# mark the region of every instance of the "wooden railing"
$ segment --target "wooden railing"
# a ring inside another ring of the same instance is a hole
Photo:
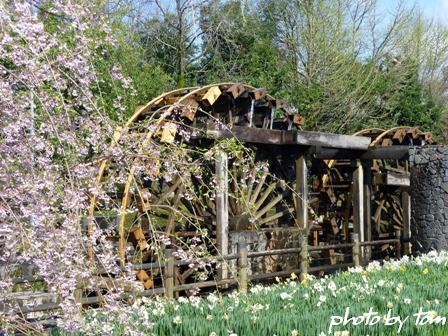
[[[298,274],[301,280],[305,279],[309,273],[322,272],[362,265],[368,261],[363,261],[363,247],[368,247],[386,244],[393,245],[397,258],[401,257],[401,240],[398,231],[395,239],[360,242],[357,234],[353,234],[351,243],[338,244],[334,245],[308,246],[305,240],[301,242],[300,247],[253,252],[249,252],[246,242],[239,242],[237,253],[216,257],[213,261],[225,263],[229,261],[236,261],[236,270],[228,272],[229,278],[175,285],[175,268],[191,264],[187,261],[176,260],[171,250],[166,250],[164,262],[147,263],[135,265],[134,269],[163,270],[163,287],[141,290],[133,290],[121,294],[120,299],[124,300],[157,295],[164,295],[169,299],[174,298],[176,293],[199,288],[219,288],[225,286],[237,285],[239,292],[247,293],[249,281],[255,281],[272,278],[289,276],[293,273]],[[252,258],[275,256],[281,255],[297,255],[299,260],[299,268],[275,272],[249,274],[248,260]],[[340,263],[329,265],[310,266],[309,261],[310,252],[326,251],[324,250],[351,249],[351,262]],[[55,310],[60,308],[60,299],[55,301],[32,306],[21,305],[17,312],[23,314]],[[81,305],[98,305],[106,300],[104,296],[82,297],[83,289],[79,289],[80,293],[77,297]],[[14,284],[42,281],[41,278],[29,276],[11,279]],[[205,258],[197,261],[209,262],[213,260]],[[23,295],[23,293],[10,293],[12,294]],[[13,298],[9,302],[18,301]],[[0,310],[7,308],[0,306]],[[52,296],[48,295],[50,301]],[[16,306],[12,303],[11,307]]]

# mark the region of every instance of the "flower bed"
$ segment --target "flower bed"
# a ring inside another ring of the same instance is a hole
[[[203,298],[196,297],[180,298],[176,302],[166,303],[163,299],[154,300],[144,299],[134,304],[134,312],[128,321],[117,322],[109,317],[106,322],[96,310],[94,319],[90,314],[89,330],[98,330],[98,334],[120,335],[126,333],[124,327],[126,323],[138,325],[144,316],[145,323],[141,323],[140,332],[149,335],[279,335],[336,335],[446,335],[448,331],[446,320],[448,316],[448,252],[435,252],[412,259],[406,258],[382,263],[373,262],[364,268],[354,268],[336,275],[318,279],[311,276],[300,284],[295,274],[285,281],[277,280],[277,284],[269,286],[256,285],[250,288],[250,294],[244,295],[235,292],[228,295],[211,294]]]

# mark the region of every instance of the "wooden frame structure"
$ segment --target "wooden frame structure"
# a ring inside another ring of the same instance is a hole
[[[323,242],[328,245],[350,243],[350,231],[359,239],[360,245],[365,241],[394,239],[395,232],[401,229],[404,245],[404,252],[409,254],[410,216],[408,161],[408,149],[410,145],[422,145],[431,140],[431,134],[422,132],[414,127],[400,127],[389,130],[377,129],[367,129],[351,135],[343,135],[302,130],[303,118],[291,110],[286,103],[271,96],[265,90],[238,83],[220,83],[205,86],[180,89],[163,94],[138,109],[123,127],[114,134],[111,146],[117,146],[127,136],[140,137],[140,148],[148,147],[154,141],[160,144],[174,145],[182,135],[179,129],[184,125],[193,130],[189,141],[211,144],[216,141],[232,138],[264,154],[274,152],[280,170],[286,166],[295,176],[282,176],[293,192],[278,191],[278,183],[272,180],[268,183],[269,175],[263,174],[255,186],[253,177],[246,188],[254,213],[249,221],[259,221],[260,226],[281,221],[288,215],[294,220],[289,223],[291,232],[298,229],[303,264],[308,245],[317,246]],[[205,201],[216,235],[217,255],[224,256],[230,253],[229,231],[234,223],[244,221],[246,226],[240,231],[247,231],[247,219],[241,210],[235,196],[229,197],[238,175],[233,175],[226,153],[221,152],[216,159],[215,170],[219,186],[215,202]],[[142,162],[137,156],[131,165],[119,204],[121,213],[125,213],[132,204],[146,214],[163,205],[169,194],[175,195],[170,204],[178,207],[183,202],[181,182],[176,181],[162,189],[157,200],[146,200],[143,189],[136,193],[131,190],[136,181],[137,168]],[[118,217],[118,254],[121,267],[127,263],[125,250],[130,233],[125,228],[126,216]],[[87,228],[87,233],[91,236],[98,207],[98,198],[92,195]],[[102,160],[96,181],[97,188],[107,177],[107,172],[113,166],[109,160]],[[146,245],[147,234],[140,227],[132,232],[137,250]],[[182,236],[182,232],[175,233],[175,217],[172,212],[166,219],[165,233],[173,237]],[[332,248],[324,257],[332,264],[336,263],[337,248]],[[361,248],[361,257],[364,261],[373,257],[371,247]],[[183,284],[192,272],[188,270],[174,277]],[[227,267],[221,267],[218,271],[218,279],[227,279]],[[317,187],[311,186],[310,175],[317,175]],[[91,246],[88,254],[91,262],[96,263]],[[384,242],[381,251],[396,247]],[[267,232],[278,232],[279,227],[266,227]],[[187,207],[201,211],[188,203]],[[146,124],[151,124],[150,128],[141,127]],[[203,223],[208,220],[201,214]]]

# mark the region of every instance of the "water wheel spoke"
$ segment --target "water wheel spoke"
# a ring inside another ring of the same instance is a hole
[[[231,191],[235,196],[241,194],[241,191],[239,186],[238,185],[237,181],[238,177],[236,164],[235,166],[234,164],[232,168],[231,181]],[[233,198],[229,197],[229,204],[234,212],[231,214],[235,214],[240,212],[239,204],[236,201],[237,197]]]
[[[208,207],[208,209],[215,217],[216,215],[216,206],[214,201],[210,200],[209,199],[207,203]]]
[[[176,190],[181,183],[182,182],[180,177],[179,177],[175,180],[174,184],[169,187],[164,191],[162,193],[159,198],[154,204],[155,205],[161,205],[166,199],[169,196]]]
[[[391,203],[395,212],[396,216],[401,220],[399,221],[403,221],[402,210],[400,199],[395,195],[390,195],[391,199]]]
[[[396,224],[395,226],[399,229],[401,229],[403,225],[402,220],[401,220],[394,214],[392,218]]]
[[[150,205],[148,210],[150,213],[150,214],[155,216],[168,218],[171,213],[171,206],[167,205]]]
[[[253,211],[257,211],[265,201],[270,194],[271,194],[275,187],[276,187],[277,183],[274,182],[273,184],[272,182],[262,195],[261,197],[255,205]]]
[[[249,198],[252,192],[252,189],[255,182],[256,176],[256,167],[252,167],[252,168],[250,171],[250,177],[249,182],[247,185],[246,193],[247,197],[248,198]]]
[[[181,283],[185,283],[186,279],[193,274],[196,270],[193,266],[192,268],[190,268],[181,274]]]
[[[237,194],[234,192],[233,192],[229,194],[229,199],[228,197],[229,205],[229,211],[232,216],[233,216],[238,212],[237,209],[238,194]]]
[[[377,228],[378,233],[380,228],[381,213],[384,208],[385,199],[381,199],[380,201],[376,201],[377,205],[378,204],[376,209],[375,212],[374,217]]]
[[[255,190],[253,194],[251,195],[249,203],[252,204],[254,204],[256,199],[257,199],[260,192],[262,188],[269,173],[266,169],[263,174],[259,181]]]
[[[194,203],[193,207],[193,211],[195,214],[195,216],[203,217],[204,215],[204,208],[203,204],[199,203]]]
[[[283,199],[283,195],[279,195],[275,198],[263,208],[258,212],[255,214],[254,218],[257,220],[271,209],[279,202]]]
[[[263,219],[259,221],[259,225],[262,225],[267,224],[276,220],[284,216],[289,214],[289,215],[293,216],[294,210],[293,208],[289,208],[282,211],[268,217],[264,218]]]
[[[171,234],[171,232],[174,228],[177,210],[179,206],[181,198],[183,193],[184,187],[182,184],[178,189],[176,193],[175,198],[173,204],[173,210],[170,214],[168,220],[166,231],[167,234]]]

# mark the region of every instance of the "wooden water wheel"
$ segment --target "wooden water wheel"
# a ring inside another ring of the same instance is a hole
[[[217,142],[213,140],[213,132],[225,130],[235,125],[256,128],[289,130],[300,128],[303,121],[299,115],[292,113],[287,105],[267,94],[265,90],[234,83],[221,83],[198,88],[186,88],[165,93],[139,108],[123,127],[113,135],[111,149],[126,148],[133,159],[126,158],[126,149],[121,157],[102,160],[96,181],[96,189],[124,171],[127,175],[124,181],[113,186],[107,195],[92,195],[89,213],[88,234],[92,235],[105,211],[116,214],[116,220],[109,233],[110,239],[116,243],[120,265],[124,267],[127,261],[138,263],[158,260],[160,252],[156,243],[162,241],[178,251],[193,244],[201,256],[216,253],[214,226],[216,222],[215,179],[215,147]],[[248,230],[275,225],[280,218],[291,218],[293,205],[292,195],[284,182],[271,173],[268,165],[256,162],[254,154],[246,147],[240,155],[230,155],[227,168],[229,183],[229,221],[231,230]],[[137,272],[137,276],[147,288],[152,287],[155,274],[148,275],[142,270]],[[191,269],[179,270],[178,279],[184,283],[192,273]],[[93,249],[89,248],[90,261],[95,262]]]
[[[373,160],[365,172],[371,177],[371,190],[367,190],[371,196],[371,218],[372,228],[371,237],[376,240],[393,238],[395,231],[403,229],[403,214],[401,193],[408,189],[409,177],[409,169],[408,160]],[[330,160],[325,162],[328,170],[322,177],[322,186],[327,198],[323,208],[327,211],[326,215],[330,222],[334,235],[340,234],[340,241],[349,241],[349,234],[351,230],[352,214],[353,213],[351,195],[353,166],[350,160]],[[371,137],[371,147],[422,145],[431,141],[432,137],[431,133],[422,132],[414,127],[399,127],[388,130],[375,128],[363,130],[353,134],[357,136]],[[380,248],[384,250],[389,248],[388,243]]]

